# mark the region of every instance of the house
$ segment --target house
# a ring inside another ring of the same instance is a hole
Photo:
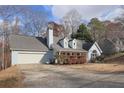
[[[84,49],[83,48],[83,42],[80,40],[72,39],[68,37],[59,37],[53,36],[53,30],[50,26],[49,28],[48,26],[47,37],[44,38],[40,37],[25,36],[21,35],[10,35],[9,37],[9,41],[11,56],[11,63],[12,65],[19,64],[25,64],[42,63],[48,63],[53,62],[51,61],[58,59],[54,57],[56,56],[57,57],[58,55],[59,59],[59,60],[55,61],[61,64],[67,63],[69,64],[86,63],[88,59],[89,60],[91,59],[91,55],[93,55],[93,51],[96,51],[96,56],[100,56],[102,52],[100,48],[96,42],[91,45],[89,49],[90,50]]]

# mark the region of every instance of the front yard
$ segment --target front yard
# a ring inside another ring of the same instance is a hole
[[[0,87],[3,88],[8,88],[21,87],[22,86],[21,81],[22,79],[21,74],[17,66],[13,66],[5,70],[2,70],[0,73]]]
[[[38,87],[46,87],[53,88],[51,87],[58,88],[56,87],[63,88],[68,88],[72,87],[81,88],[86,87],[84,88],[91,87],[123,87],[124,89],[124,64],[106,63],[91,63],[87,64],[83,64],[67,65],[45,65],[41,64],[41,65],[34,64],[13,66],[7,69],[0,72],[0,87],[29,87],[33,88]]]
[[[120,88],[120,87],[124,88],[124,69],[124,65],[112,64],[97,64],[93,63],[95,64],[87,64],[69,65],[20,65],[20,68],[23,73],[23,74],[25,77],[23,81],[23,87],[40,88],[38,87],[45,88],[43,87],[48,88],[94,88],[92,87],[100,88],[98,87],[105,88],[111,88],[109,87],[116,88]]]
[[[80,69],[81,71],[81,69],[85,71],[95,72],[106,73],[115,73],[124,72],[124,64],[120,64],[110,63],[112,64],[108,63],[88,63],[90,64],[79,65],[75,65],[77,66],[73,65],[69,66],[74,69]]]

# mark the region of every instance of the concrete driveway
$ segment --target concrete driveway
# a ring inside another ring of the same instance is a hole
[[[67,65],[44,65],[40,64],[42,65],[20,65],[19,67],[24,77],[23,84],[24,86],[22,87],[39,88],[124,88],[124,73],[100,73],[92,71],[88,71],[83,69],[73,68],[71,66]]]

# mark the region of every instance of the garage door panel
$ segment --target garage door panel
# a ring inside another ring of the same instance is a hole
[[[18,56],[18,64],[27,64],[36,63],[40,63],[42,61],[40,60],[44,61],[42,60],[43,58],[45,53],[19,53]]]

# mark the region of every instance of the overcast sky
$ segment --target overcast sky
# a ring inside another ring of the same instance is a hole
[[[121,6],[117,5],[54,5],[52,6],[45,6],[43,7],[47,10],[45,11],[48,11],[50,16],[49,16],[51,20],[56,20],[56,21],[61,18],[68,12],[72,9],[76,9],[82,16],[82,20],[84,20],[88,21],[92,18],[96,17],[100,19],[101,20],[112,20],[116,17],[121,15],[124,10]]]

